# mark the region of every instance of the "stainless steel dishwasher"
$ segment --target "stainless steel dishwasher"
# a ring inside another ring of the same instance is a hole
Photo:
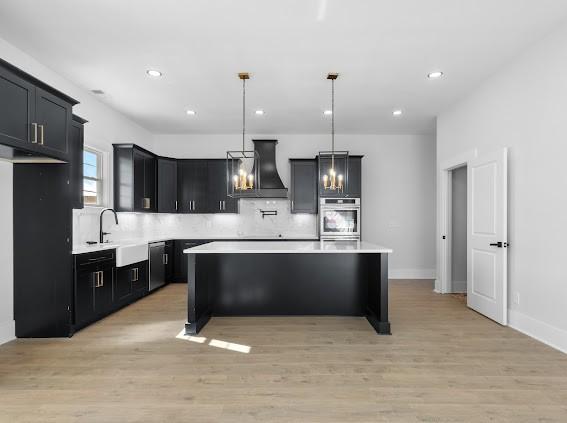
[[[167,256],[165,253],[165,242],[149,243],[149,291],[152,291],[166,284],[166,272]]]

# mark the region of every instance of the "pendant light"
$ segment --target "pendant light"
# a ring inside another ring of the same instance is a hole
[[[334,194],[338,195],[343,194],[347,180],[346,176],[348,169],[348,151],[335,151],[335,113],[334,84],[339,75],[338,73],[328,73],[327,80],[331,80],[331,151],[319,151],[319,162],[320,182],[323,189],[323,193],[331,195]]]
[[[254,150],[245,150],[246,122],[246,82],[251,76],[247,73],[239,73],[238,76],[242,83],[242,149],[235,151],[227,151],[226,169],[227,177],[227,195],[232,198],[253,197],[258,195],[259,179],[260,159],[258,153]]]

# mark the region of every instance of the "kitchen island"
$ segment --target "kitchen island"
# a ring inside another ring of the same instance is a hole
[[[364,242],[352,241],[240,241],[236,242],[213,242],[183,250],[188,258],[188,318],[185,326],[186,334],[193,335],[199,333],[212,316],[253,316],[320,315],[365,316],[378,334],[390,334],[390,324],[388,318],[388,254],[392,253],[392,249]]]

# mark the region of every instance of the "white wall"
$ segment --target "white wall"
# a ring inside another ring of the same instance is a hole
[[[0,57],[82,103],[74,108],[74,112],[89,121],[85,128],[85,143],[108,153],[112,150],[111,144],[117,142],[134,142],[143,146],[152,147],[152,135],[147,131],[129,120],[117,112],[100,102],[89,92],[71,83],[23,52],[0,38]],[[0,268],[0,343],[10,339],[14,338],[13,321],[13,282],[12,257],[13,253],[12,236],[12,165],[8,163],[0,163],[0,197],[2,201],[0,208],[0,241],[1,245]]]
[[[12,165],[6,162],[0,161],[0,197],[2,200],[0,203],[0,308],[0,344],[8,341],[14,338],[13,301],[13,219],[12,198],[13,184]]]
[[[453,170],[451,173],[452,179],[451,185],[452,191],[451,199],[452,205],[451,215],[452,219],[451,259],[452,281],[452,288],[453,292],[466,292],[467,270],[467,167],[465,166]]]
[[[567,26],[532,47],[514,61],[494,75],[460,102],[452,106],[438,117],[437,130],[437,164],[477,147],[479,155],[503,147],[509,147],[509,264],[508,268],[510,325],[567,352],[567,284],[565,262],[567,255],[567,172],[566,168],[567,146]],[[519,305],[514,302],[518,294],[520,298]]]
[[[388,246],[394,249],[390,264],[391,276],[395,278],[434,278],[435,272],[435,164],[435,137],[426,135],[338,135],[336,139],[337,149],[348,149],[351,154],[363,154],[362,221],[363,240]],[[155,135],[154,140],[154,151],[159,154],[179,158],[188,157],[225,158],[227,149],[240,149],[240,135]],[[256,138],[279,139],[276,153],[278,170],[285,185],[289,188],[290,170],[288,158],[314,157],[321,150],[329,150],[330,135],[258,135],[249,135],[249,140]]]

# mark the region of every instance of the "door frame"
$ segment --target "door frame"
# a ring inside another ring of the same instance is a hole
[[[452,236],[452,183],[451,172],[455,169],[464,166],[468,166],[469,162],[478,156],[477,148],[463,153],[445,161],[439,166],[439,187],[440,195],[439,228],[438,239],[439,245],[438,270],[439,268],[438,277],[435,282],[435,292],[443,294],[452,293],[452,280],[451,276],[452,270],[451,244]],[[470,187],[470,182],[467,178],[467,193]]]

